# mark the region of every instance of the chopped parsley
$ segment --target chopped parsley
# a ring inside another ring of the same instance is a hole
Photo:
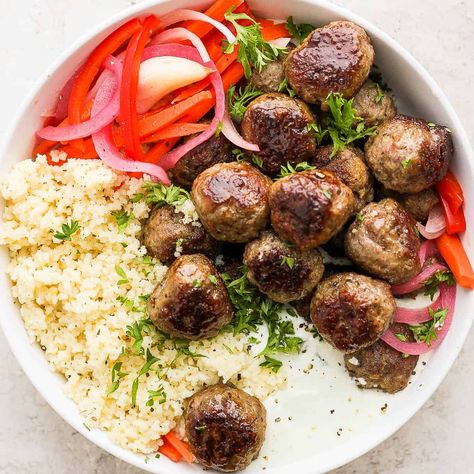
[[[274,373],[278,372],[282,366],[282,362],[279,360],[270,357],[266,355],[264,357],[265,360],[261,363],[260,364],[261,367],[263,367],[271,369]]]
[[[401,167],[404,169],[406,169],[409,165],[411,161],[411,160],[412,159],[408,158],[401,161]]]
[[[78,221],[76,220],[70,220],[69,223],[62,224],[61,229],[61,231],[59,231],[55,232],[53,236],[57,239],[63,241],[71,241],[71,236],[78,231],[80,227]]]
[[[439,331],[443,325],[445,320],[448,313],[448,308],[441,308],[435,311],[431,308],[428,308],[429,314],[431,318],[430,320],[424,323],[418,325],[410,326],[409,327],[418,342],[423,342],[430,346],[433,341],[437,339],[437,331]]]
[[[448,270],[445,271],[437,270],[429,279],[425,281],[424,286],[425,290],[424,293],[426,296],[430,296],[431,300],[433,300],[435,294],[439,288],[440,283],[444,283],[451,286],[455,284],[454,275]]]
[[[322,145],[321,144],[328,133],[328,129],[323,129],[321,125],[315,123],[311,123],[306,126],[306,129],[314,134],[318,145]]]
[[[233,156],[236,158],[236,161],[240,162],[244,161],[249,162],[260,168],[264,167],[263,166],[263,159],[257,155],[253,154],[255,153],[248,154],[239,148],[234,148],[232,151]]]
[[[117,274],[120,278],[117,283],[119,285],[128,284],[129,282],[129,281],[125,272],[120,266],[116,265],[115,268],[115,270]]]
[[[224,53],[229,54],[233,53],[235,46],[238,45],[238,56],[237,60],[242,64],[246,78],[250,77],[252,73],[251,69],[252,65],[257,71],[261,71],[266,65],[278,59],[282,54],[286,54],[287,49],[272,44],[264,40],[260,26],[257,22],[248,15],[244,13],[234,13],[235,6],[233,6],[225,13],[224,18],[235,28],[236,34],[236,42],[224,44]],[[238,20],[244,20],[251,23],[247,27],[240,24]]]
[[[407,337],[402,333],[396,333],[395,335],[400,341],[405,342],[407,341]]]
[[[153,406],[156,398],[156,400],[160,404],[162,404],[166,402],[167,398],[166,394],[162,385],[161,384],[157,390],[148,390],[148,393],[149,397],[146,403],[146,406]]]
[[[209,428],[205,425],[199,425],[194,428],[196,430],[194,431],[201,432],[205,431]]]
[[[296,91],[291,87],[289,83],[287,78],[284,78],[280,83],[278,86],[278,92],[287,94],[289,96],[293,98],[297,95]]]
[[[360,212],[356,214],[356,221],[359,222],[363,222],[365,218],[365,216],[361,213]]]
[[[215,275],[211,275],[208,277],[212,284],[217,285],[218,281]]]
[[[295,24],[292,16],[288,17],[285,27],[288,31],[293,39],[300,43],[304,41],[304,40],[315,28],[313,25],[305,23],[301,24]]]
[[[293,269],[295,264],[295,258],[288,256],[284,256],[281,261],[281,265],[285,265],[289,267],[291,269]]]
[[[232,86],[228,89],[227,93],[227,97],[228,109],[230,114],[233,119],[239,122],[242,120],[245,113],[250,103],[256,98],[262,95],[264,93],[257,89],[252,85],[252,84],[248,83],[245,87],[241,87],[237,90],[236,86]]]
[[[215,133],[215,137],[218,138],[220,135],[222,131],[222,128],[223,124],[220,120],[217,125]]]
[[[332,198],[332,196],[331,192],[325,189],[325,190],[322,191],[325,197],[329,200],[333,199]]]
[[[137,320],[131,325],[126,325],[126,333],[133,341],[132,346],[137,354],[143,354],[144,352],[142,345],[144,335],[148,335],[150,333],[150,329],[153,323],[149,318]]]
[[[286,166],[284,165],[281,166],[280,171],[276,179],[280,179],[282,178],[298,172],[302,172],[303,171],[316,169],[314,166],[310,165],[306,162],[301,162],[293,166],[289,163],[288,162]]]
[[[193,282],[193,287],[196,288],[200,288],[202,285],[202,281],[199,279],[195,279]]]
[[[125,376],[129,374],[125,372],[121,372],[122,362],[117,362],[112,366],[111,384],[107,390],[106,394],[109,395],[117,390],[119,386],[120,382],[120,380]]]
[[[375,83],[375,86],[377,93],[375,98],[375,102],[378,104],[382,101],[385,95],[385,94],[380,85],[378,84],[380,83]]]
[[[130,220],[134,218],[133,213],[127,213],[127,212],[123,210],[120,210],[116,211],[112,211],[111,214],[115,219],[118,227],[118,231],[121,233],[122,232],[126,229],[130,222]]]
[[[232,151],[232,155],[235,157],[236,161],[242,161],[246,160],[246,155],[244,151],[242,149],[238,148],[234,148]]]
[[[157,183],[149,181],[144,182],[145,193],[136,194],[132,199],[132,202],[136,202],[144,199],[148,203],[160,207],[166,205],[178,206],[183,204],[186,200],[190,199],[189,193],[184,189],[173,184],[167,186],[161,183]]]

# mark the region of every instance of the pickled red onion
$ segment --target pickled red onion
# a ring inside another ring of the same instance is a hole
[[[413,308],[397,307],[394,317],[394,322],[400,323],[411,324],[409,325],[419,324],[427,321],[431,319],[429,312],[430,308],[435,311],[441,308],[441,294],[439,294],[436,300],[430,305],[426,307],[420,308]]]
[[[274,45],[278,47],[286,48],[290,42],[291,40],[291,38],[287,37],[281,37],[283,38],[279,38],[272,40],[270,40],[269,43]]]
[[[210,61],[210,57],[205,46],[199,37],[185,28],[179,27],[161,32],[154,37],[149,46],[166,43],[171,43],[182,40],[189,40],[192,44],[198,51],[203,61],[206,62]]]
[[[446,227],[446,223],[443,211],[440,205],[438,204],[431,209],[426,225],[422,225],[422,224],[418,222],[417,227],[419,231],[422,236],[429,240],[434,239],[438,237],[443,234]]]
[[[250,143],[243,138],[236,129],[234,124],[226,107],[222,122],[222,128],[221,130],[224,136],[231,142],[237,146],[243,149],[257,152],[261,150],[258,145]]]
[[[92,139],[95,148],[99,156],[105,164],[115,170],[129,172],[138,172],[145,173],[159,180],[165,184],[171,183],[166,173],[160,166],[150,163],[129,160],[123,157],[113,142],[112,131],[112,124],[110,123],[99,131],[92,135]],[[121,80],[122,67],[121,63],[114,58],[108,58],[106,66],[113,72],[108,70],[104,72],[105,77],[101,86],[98,91],[92,108],[91,115],[93,117],[101,111],[111,100],[119,89],[119,85]]]
[[[187,9],[178,9],[163,15],[160,19],[160,25],[159,29],[162,30],[171,25],[177,23],[190,20],[193,21],[202,21],[210,24],[213,26],[223,34],[229,43],[234,43],[236,39],[233,33],[223,24],[206,15],[203,13]]]
[[[424,269],[417,275],[413,278],[407,282],[400,284],[391,286],[391,290],[394,295],[401,295],[413,292],[423,287],[423,285],[427,279],[428,279],[439,270],[440,271],[445,271],[449,269],[446,266],[439,263],[435,263],[430,265]]]
[[[426,259],[436,255],[440,255],[436,245],[434,241],[430,240],[427,240],[421,244],[419,253],[419,257],[421,265],[425,264]]]
[[[408,342],[400,341],[391,328],[380,338],[387,344],[400,352],[411,355],[420,355],[430,351],[438,347],[444,339],[451,326],[454,314],[456,295],[456,285],[450,286],[441,283],[440,287],[439,308],[447,308],[447,315],[441,328],[436,328],[437,338],[429,345],[423,342]]]

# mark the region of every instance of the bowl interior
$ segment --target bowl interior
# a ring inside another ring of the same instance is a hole
[[[291,376],[288,389],[271,397],[266,403],[270,425],[265,446],[260,457],[246,472],[283,473],[293,469],[297,472],[313,473],[327,471],[360,456],[393,433],[415,413],[434,391],[446,374],[460,350],[473,319],[470,309],[474,302],[474,295],[458,288],[457,308],[452,327],[445,341],[429,358],[429,363],[424,367],[420,364],[410,386],[399,394],[390,396],[375,392],[358,390],[339,364],[343,359],[326,345],[315,342],[294,364],[302,370]],[[474,190],[469,185],[474,175],[470,146],[462,126],[443,93],[422,67],[397,44],[374,26],[349,12],[322,1],[249,0],[254,12],[263,17],[286,19],[290,14],[297,20],[312,23],[317,26],[342,18],[356,21],[368,31],[376,49],[376,62],[395,94],[400,111],[449,126],[453,131],[456,155],[452,168],[462,183],[466,197],[466,216],[474,213]],[[4,306],[1,324],[13,352],[31,381],[52,407],[70,424],[93,442],[122,459],[152,472],[166,474],[200,471],[199,467],[173,463],[163,458],[145,462],[144,458],[115,445],[100,430],[88,431],[75,405],[62,393],[63,379],[50,371],[39,347],[31,344],[26,334],[17,308],[10,295],[10,282],[3,271],[0,275],[0,293]],[[210,3],[189,0],[143,3],[106,22],[74,45],[44,76],[23,105],[7,136],[1,155],[0,173],[3,177],[14,162],[27,158],[32,146],[34,134],[40,123],[40,114],[52,105],[61,87],[87,53],[111,30],[130,17],[147,12],[162,13],[182,6],[200,7]],[[316,375],[300,375],[318,352]],[[468,232],[462,238],[472,259],[474,255],[473,234]],[[4,269],[8,262],[6,249],[1,249],[0,262]],[[279,423],[270,423],[277,418],[284,420]]]

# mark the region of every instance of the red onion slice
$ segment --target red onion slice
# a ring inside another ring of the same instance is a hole
[[[386,343],[398,351],[410,355],[420,355],[435,349],[442,343],[451,326],[454,314],[456,297],[456,285],[450,286],[441,283],[440,288],[440,308],[447,308],[447,314],[444,322],[441,328],[436,329],[437,338],[428,345],[426,343],[418,342],[403,342],[398,339],[392,329],[390,329],[380,338]]]
[[[222,121],[222,128],[221,130],[224,136],[231,142],[237,146],[243,149],[257,152],[261,150],[258,145],[250,143],[243,138],[236,129],[234,124],[226,107],[224,115]]]
[[[75,81],[80,72],[81,68],[78,68],[73,74],[66,83],[59,94],[55,110],[55,116],[57,123],[62,122],[68,115],[68,110],[69,100],[72,90]]]
[[[285,48],[287,47],[291,40],[291,38],[287,37],[281,37],[283,38],[279,38],[272,40],[271,40],[268,42],[278,47]]]
[[[213,26],[223,34],[229,43],[234,43],[236,39],[233,33],[223,24],[200,12],[187,9],[177,9],[166,14],[160,18],[160,31],[171,25],[184,21],[202,21],[210,24]]]
[[[180,27],[167,30],[162,32],[156,35],[152,41],[149,46],[166,43],[171,43],[183,40],[189,40],[192,44],[198,51],[203,61],[206,62],[210,61],[210,57],[205,46],[199,37],[185,28]]]
[[[435,256],[439,254],[439,252],[436,245],[434,241],[430,240],[427,240],[421,244],[419,253],[419,257],[421,265],[423,265],[428,258]]]
[[[408,324],[413,325],[422,323],[427,321],[431,319],[429,312],[429,308],[435,311],[441,308],[441,294],[439,294],[437,298],[433,303],[426,307],[420,308],[411,308],[397,307],[394,317],[394,322]]]
[[[438,204],[431,209],[426,225],[424,227],[421,223],[417,223],[417,227],[421,235],[427,239],[431,240],[436,238],[443,234],[446,227],[446,224],[444,214],[440,205]]]
[[[416,291],[423,287],[423,285],[427,279],[429,279],[437,270],[444,271],[448,270],[446,266],[439,263],[435,263],[430,265],[424,269],[416,276],[407,282],[402,284],[396,285],[392,285],[391,290],[394,295],[402,295]]]
[[[138,172],[145,173],[166,184],[171,184],[166,173],[160,166],[150,163],[129,160],[123,157],[113,142],[112,133],[112,124],[110,123],[92,135],[94,146],[99,156],[105,164],[115,170],[127,172]],[[119,89],[119,85],[121,81],[122,67],[121,63],[114,58],[107,59],[107,67],[111,69],[113,73],[108,70],[104,72],[105,77],[101,86],[98,91],[92,108],[91,115],[93,117],[101,111],[110,101]]]

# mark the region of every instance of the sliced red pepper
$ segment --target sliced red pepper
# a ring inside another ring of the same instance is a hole
[[[463,191],[461,186],[452,172],[448,171],[444,178],[436,184],[436,188],[439,194],[447,203],[451,209],[452,213],[456,213],[461,207],[464,201]]]
[[[166,439],[163,439],[163,444],[159,447],[158,451],[162,454],[164,455],[174,462],[178,462],[182,459],[182,455],[177,451],[175,447],[170,444]]]
[[[463,232],[466,230],[466,222],[462,206],[458,208],[454,214],[448,202],[444,197],[440,195],[440,199],[441,203],[444,213],[446,224],[446,230],[448,234],[455,234]]]
[[[470,289],[474,289],[474,272],[464,248],[458,236],[445,233],[435,240],[441,255],[451,270],[458,284],[463,287]]]
[[[124,148],[127,155],[131,158],[139,160],[143,160],[143,152],[141,148],[138,129],[137,96],[140,64],[143,51],[150,37],[159,24],[158,18],[152,15],[145,19],[142,29],[134,33],[129,43],[125,54],[121,87],[120,94],[120,117],[124,132]]]

